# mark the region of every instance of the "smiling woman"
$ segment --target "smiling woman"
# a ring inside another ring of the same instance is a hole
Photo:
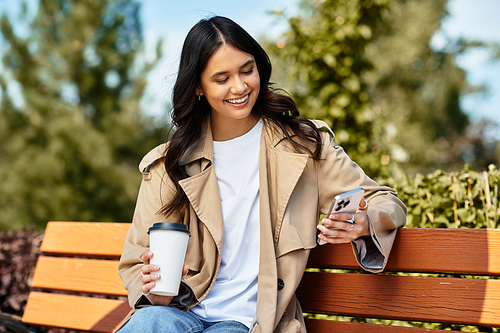
[[[303,274],[310,250],[321,240],[333,244],[352,243],[360,266],[369,271],[378,272],[384,268],[398,227],[405,223],[405,207],[391,188],[379,186],[360,169],[335,142],[333,133],[324,122],[301,118],[293,99],[270,87],[271,63],[265,51],[245,30],[228,18],[216,16],[199,22],[189,32],[183,46],[173,97],[172,122],[175,128],[169,142],[154,149],[145,156],[139,167],[144,174],[132,224],[125,243],[119,270],[133,310],[125,320],[120,333],[143,331],[152,332],[305,332],[305,323],[295,293]],[[162,278],[160,268],[150,262],[154,255],[149,249],[148,229],[155,222],[184,223],[191,232],[179,294],[175,296],[156,295],[153,286]],[[331,213],[318,227],[319,215],[327,212],[334,197],[341,192],[363,187],[365,197],[353,204],[356,211]]]

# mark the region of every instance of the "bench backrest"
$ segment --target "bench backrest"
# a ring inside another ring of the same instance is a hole
[[[307,267],[322,268],[316,272],[306,272],[297,293],[304,312],[337,314],[335,315],[410,321],[461,324],[481,326],[500,326],[500,279],[485,279],[485,277],[500,277],[500,230],[474,229],[400,229],[398,234],[385,271],[381,274],[361,274],[350,245],[333,246],[329,244],[313,249]],[[307,323],[319,332],[352,332],[380,332],[407,332],[410,328],[390,328],[380,325],[365,325],[362,330],[353,323],[346,324],[340,321],[311,320]],[[323,271],[328,268],[346,269],[348,273],[327,273]],[[403,276],[400,272],[409,273]]]
[[[112,332],[119,324],[130,310],[126,297],[127,293],[123,287],[117,272],[119,258],[123,249],[123,245],[130,223],[49,222],[46,229],[41,247],[42,254],[38,260],[33,278],[32,286],[34,290],[30,293],[23,319],[24,323],[46,326],[67,328],[86,331],[105,332]]]
[[[323,245],[312,250],[307,270],[297,292],[304,312],[411,321],[455,323],[490,326],[500,326],[500,280],[480,278],[486,276],[500,276],[500,230],[440,229],[400,229],[384,274],[361,274],[350,245]],[[30,294],[22,321],[31,324],[60,327],[87,331],[110,332],[121,322],[130,309],[126,299],[126,292],[117,273],[117,264],[130,223],[49,222],[46,229],[39,259],[33,278],[33,290]],[[429,331],[425,329],[309,319],[307,323],[310,332],[386,332]],[[390,272],[420,273],[405,276]]]

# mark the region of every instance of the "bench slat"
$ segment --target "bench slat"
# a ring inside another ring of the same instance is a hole
[[[33,279],[33,287],[39,288],[94,293],[99,293],[113,295],[127,295],[120,278],[118,274],[118,261],[107,260],[70,258],[48,257],[43,256],[39,257]]]
[[[459,331],[437,330],[431,330],[423,328],[411,327],[394,326],[370,324],[366,323],[348,322],[326,320],[306,319],[306,324],[308,332],[335,333],[341,332],[344,333],[361,333],[359,332],[368,333],[422,333],[426,332],[437,333],[460,333]]]
[[[500,280],[443,278],[362,274],[332,273],[305,273],[296,295],[302,306],[304,312],[322,312],[364,317],[437,322],[461,323],[465,324],[495,326],[500,325]]]
[[[130,310],[128,303],[124,301],[68,295],[53,294],[38,292],[31,292],[26,307],[23,317],[23,322],[30,324],[35,324],[45,326],[61,327],[79,330],[95,332],[112,332],[121,322]]]
[[[492,229],[400,229],[398,233],[385,270],[423,272],[452,272],[462,274],[471,274],[500,275],[500,231]],[[313,249],[307,267],[340,267],[357,269],[359,267],[354,258],[350,244],[335,245],[327,244]]]
[[[48,222],[41,248],[41,252],[53,254],[63,254],[89,256],[101,256],[120,257],[123,249],[124,241],[131,223],[67,222]]]

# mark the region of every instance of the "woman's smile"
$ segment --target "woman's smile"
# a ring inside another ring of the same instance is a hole
[[[248,101],[250,93],[247,94],[241,98],[237,99],[231,99],[225,100],[228,102],[235,105],[242,104],[246,104],[247,100]]]

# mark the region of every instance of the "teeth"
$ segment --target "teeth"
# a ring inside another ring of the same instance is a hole
[[[247,95],[240,99],[226,100],[230,103],[233,104],[237,104],[245,102],[248,99],[249,95],[248,93]]]

